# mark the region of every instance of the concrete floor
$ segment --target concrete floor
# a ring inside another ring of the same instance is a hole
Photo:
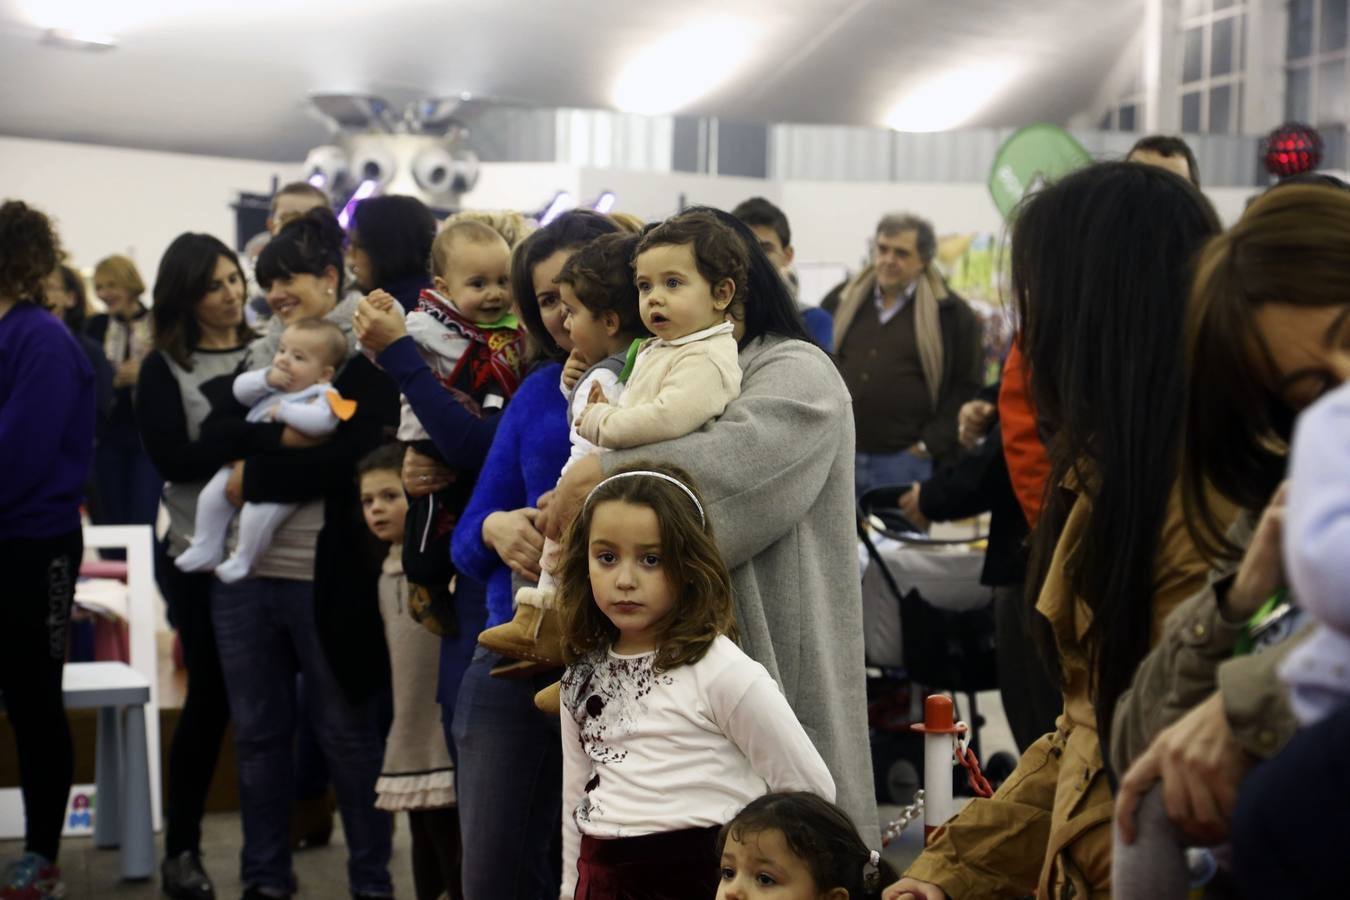
[[[125,882],[120,879],[118,851],[95,849],[91,838],[68,838],[63,841],[60,859],[69,900],[110,897],[122,900],[162,900],[158,876],[149,881]],[[238,857],[242,842],[238,813],[210,813],[203,820],[203,843],[204,865],[214,881],[219,900],[233,900],[244,892],[238,877]],[[338,900],[348,897],[345,869],[346,854],[338,819],[329,846],[298,852],[294,858],[294,869],[300,886],[299,897]],[[395,829],[393,858],[390,866],[396,897],[413,898],[408,828],[404,817]],[[0,842],[0,859],[7,860],[19,855],[23,850],[21,841]],[[158,835],[156,844],[162,848],[162,835]]]
[[[121,882],[117,850],[96,850],[90,838],[69,838],[63,841],[61,860],[69,900],[110,897],[144,900],[161,897],[158,878],[142,882]],[[238,813],[209,813],[203,821],[204,864],[215,883],[219,900],[231,900],[243,894],[238,877],[238,856],[242,841]],[[345,854],[340,819],[336,819],[331,845],[298,853],[293,858],[301,897],[339,900],[348,896],[345,872]],[[998,750],[1012,750],[1014,745],[997,692],[983,692],[978,698],[986,723],[981,734],[985,759]],[[397,897],[413,898],[408,831],[405,818],[396,826],[391,871]],[[901,872],[922,850],[922,822],[916,822],[884,851],[885,859]],[[16,857],[22,852],[22,841],[0,841],[0,861]],[[898,816],[901,807],[890,805],[880,807],[882,825]],[[162,848],[162,834],[156,840]]]

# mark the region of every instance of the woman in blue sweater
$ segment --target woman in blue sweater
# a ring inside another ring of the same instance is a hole
[[[67,627],[83,547],[79,508],[94,453],[95,377],[89,361],[64,324],[41,307],[42,281],[58,264],[57,239],[46,216],[17,200],[0,205],[0,459],[5,460],[5,475],[0,480],[0,570],[6,579],[0,609],[0,689],[15,737],[25,811],[25,854],[0,872],[0,894],[40,898],[65,896],[56,859],[73,769],[71,738],[63,704],[62,683]]]
[[[527,582],[536,581],[543,538],[534,524],[539,496],[553,487],[569,452],[566,402],[559,388],[562,361],[571,350],[554,279],[571,254],[598,235],[620,230],[610,219],[587,210],[565,213],[522,243],[512,258],[512,284],[517,308],[544,361],[527,377],[502,416],[474,492],[452,536],[452,556],[463,583],[468,577],[487,585],[486,627],[509,621],[512,611],[512,573]],[[470,900],[532,900],[558,897],[561,799],[561,755],[557,720],[540,715],[533,705],[534,693],[556,679],[556,672],[517,679],[493,678],[490,672],[502,659],[478,647],[460,684],[453,722],[453,739],[458,753],[458,789],[464,849],[463,890]]]

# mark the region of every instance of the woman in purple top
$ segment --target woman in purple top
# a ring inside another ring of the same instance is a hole
[[[59,264],[57,239],[46,216],[17,200],[0,205],[0,455],[6,470],[0,481],[0,570],[6,586],[0,605],[0,691],[14,732],[25,811],[25,853],[2,870],[0,884],[25,896],[62,896],[60,872],[55,865],[73,770],[71,738],[63,704],[62,681],[68,620],[83,547],[79,508],[93,457],[96,380],[89,361],[64,324],[41,307],[43,279]]]

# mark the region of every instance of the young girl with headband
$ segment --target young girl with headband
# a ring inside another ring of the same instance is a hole
[[[730,577],[715,544],[700,496],[681,469],[638,465],[610,476],[592,491],[568,532],[558,573],[564,654],[569,664],[561,683],[563,765],[563,897],[592,900],[637,896],[712,900],[717,891],[716,847],[719,829],[749,802],[771,790],[807,790],[833,800],[835,789],[831,775],[769,673],[735,645]]]
[[[897,877],[892,867],[864,843],[851,819],[839,807],[809,792],[767,794],[751,802],[719,833],[720,881],[716,900],[757,900],[762,897],[783,900],[881,900],[883,886]]]

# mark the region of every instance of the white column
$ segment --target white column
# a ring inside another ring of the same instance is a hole
[[[1247,0],[1247,13],[1244,39],[1246,43],[1246,63],[1244,69],[1243,132],[1247,134],[1265,134],[1283,122],[1285,117],[1285,92],[1286,74],[1285,59],[1288,24],[1288,0]]]
[[[1143,39],[1142,45],[1143,61],[1142,65],[1145,103],[1143,130],[1150,133],[1174,133],[1180,130],[1180,100],[1178,92],[1181,60],[1180,56],[1179,11],[1178,0],[1145,0]]]

